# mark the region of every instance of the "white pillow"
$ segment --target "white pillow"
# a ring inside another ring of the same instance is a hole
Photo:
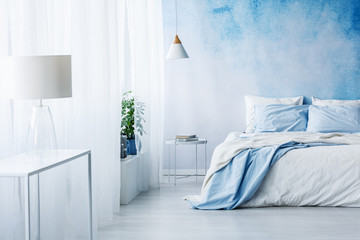
[[[257,105],[267,105],[275,104],[296,105],[302,105],[303,103],[303,96],[296,97],[292,98],[269,98],[256,96],[246,95],[244,96],[246,108],[246,133],[253,133],[255,129],[255,117],[254,106]]]
[[[315,97],[312,97],[312,105],[323,106],[360,106],[360,100],[338,100],[334,99],[322,100]]]

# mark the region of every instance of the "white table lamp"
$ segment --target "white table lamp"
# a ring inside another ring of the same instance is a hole
[[[11,98],[16,99],[40,99],[40,104],[33,107],[32,117],[30,123],[27,138],[27,144],[30,149],[52,149],[57,148],[57,143],[54,125],[49,107],[42,104],[42,99],[61,98],[72,97],[71,66],[71,55],[58,55],[56,56],[29,56],[9,57],[10,66],[12,75],[12,89]]]

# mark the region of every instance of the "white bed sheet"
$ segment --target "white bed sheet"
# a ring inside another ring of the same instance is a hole
[[[277,161],[271,169],[254,197],[249,201],[240,207],[290,206],[335,206],[360,207],[360,145],[338,145],[336,146],[329,146],[313,147],[302,149],[298,149],[290,151]]]

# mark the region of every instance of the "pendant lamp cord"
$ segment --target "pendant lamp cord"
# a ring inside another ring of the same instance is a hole
[[[175,13],[176,17],[176,36],[178,32],[178,22],[177,7],[177,0],[175,0],[175,7],[176,15]]]

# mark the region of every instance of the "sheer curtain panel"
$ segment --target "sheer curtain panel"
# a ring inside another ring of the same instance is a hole
[[[91,149],[93,163],[94,227],[110,224],[114,212],[119,211],[120,178],[119,174],[120,128],[121,111],[120,106],[120,82],[123,62],[121,48],[122,27],[119,23],[124,6],[123,1],[109,0],[104,1],[90,0],[39,0],[35,1],[25,0],[0,0],[0,46],[1,62],[7,55],[59,55],[68,54],[72,55],[72,68],[73,98],[44,100],[44,104],[50,105],[54,120],[59,148],[70,148]],[[76,164],[45,176],[46,180],[41,186],[42,191],[48,193],[41,195],[41,202],[46,203],[44,211],[52,214],[51,218],[42,220],[41,239],[86,239],[86,225],[80,213],[83,203],[77,196],[83,186],[84,173],[83,169],[86,165]],[[7,93],[6,69],[0,68],[0,158],[23,152],[27,148],[24,144],[32,107],[36,101],[8,100]],[[22,207],[22,185],[18,179],[0,179],[0,225],[1,239],[23,239],[23,230]]]
[[[139,191],[146,191],[150,187],[159,187],[159,183],[162,175],[163,149],[163,98],[164,65],[163,42],[162,21],[161,0],[154,0],[150,1],[144,0],[127,0],[126,5],[127,27],[125,27],[125,39],[128,38],[129,53],[127,57],[130,63],[128,80],[131,84],[131,88],[139,100],[145,103],[145,122],[144,127],[147,134],[141,137],[137,135],[137,142],[141,141],[141,151],[142,153],[138,170],[139,180]]]

